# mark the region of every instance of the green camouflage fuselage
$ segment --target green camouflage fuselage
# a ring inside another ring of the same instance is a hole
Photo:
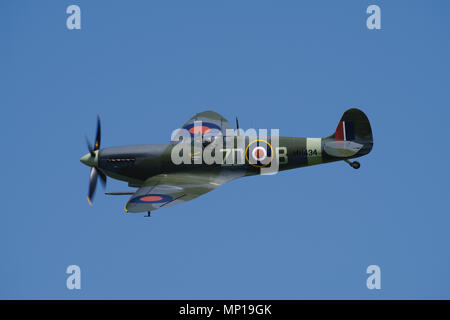
[[[234,146],[230,147],[224,146],[220,150],[223,154],[223,163],[205,164],[202,160],[200,164],[195,163],[194,157],[191,157],[191,163],[175,165],[172,160],[172,150],[175,144],[155,145],[139,145],[107,148],[100,150],[98,158],[98,167],[110,177],[128,182],[132,186],[140,186],[147,178],[161,173],[192,172],[205,174],[218,175],[224,170],[242,172],[241,176],[256,175],[261,173],[261,167],[252,166],[245,157],[245,152],[253,138],[245,137],[245,144],[240,143],[236,140],[244,137],[234,137]],[[313,138],[279,137],[278,146],[273,145],[274,160],[265,167],[269,168],[271,164],[278,160],[278,171],[343,160],[345,158],[328,155],[324,150],[324,144],[332,138]],[[369,153],[372,146],[371,143],[365,145],[358,153],[345,159],[359,157]],[[272,147],[272,138],[267,140]]]

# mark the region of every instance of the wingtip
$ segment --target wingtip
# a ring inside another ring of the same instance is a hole
[[[90,198],[88,196],[87,199],[90,206],[92,206],[92,202]]]

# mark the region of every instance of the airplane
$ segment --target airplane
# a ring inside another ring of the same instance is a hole
[[[89,152],[79,160],[91,168],[89,179],[88,201],[91,206],[98,179],[105,185],[108,177],[127,182],[129,187],[138,189],[134,191],[106,192],[107,195],[131,195],[125,206],[125,211],[129,213],[147,212],[148,217],[152,211],[189,201],[211,191],[225,183],[237,178],[260,174],[271,165],[276,164],[279,171],[339,161],[344,161],[355,169],[360,169],[360,162],[349,160],[369,154],[373,146],[372,130],[367,116],[359,109],[353,108],[346,111],[342,116],[334,133],[326,138],[280,137],[265,137],[246,135],[240,127],[236,117],[236,132],[232,128],[228,121],[215,111],[207,111],[196,114],[180,128],[193,138],[201,141],[200,152],[212,147],[227,138],[231,145],[224,143],[225,148],[215,149],[223,153],[219,158],[225,161],[209,164],[197,161],[200,154],[191,141],[175,140],[168,144],[151,144],[101,148],[101,125],[99,115],[97,119],[97,127],[94,147],[87,141]],[[173,158],[175,148],[192,151],[188,156],[193,162],[175,164]],[[229,136],[230,129],[234,134]]]

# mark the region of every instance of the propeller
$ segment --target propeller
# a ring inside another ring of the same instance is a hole
[[[93,148],[86,136],[87,146],[89,151],[90,159],[85,159],[86,156],[82,158],[82,162],[88,164],[92,164],[92,166],[89,177],[89,183],[88,196],[87,198],[90,205],[92,205],[92,200],[95,193],[98,178],[100,177],[100,181],[104,187],[106,184],[106,175],[98,169],[95,165],[95,158],[97,155],[96,151],[100,150],[101,136],[101,127],[100,118],[101,117],[97,116],[97,126],[95,142]]]

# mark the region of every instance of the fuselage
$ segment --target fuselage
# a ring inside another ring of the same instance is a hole
[[[191,163],[175,164],[173,160],[173,149],[178,144],[150,144],[103,148],[96,152],[95,157],[88,160],[88,155],[82,158],[82,162],[94,165],[109,177],[128,182],[130,186],[137,187],[141,186],[145,180],[153,176],[164,173],[183,172],[206,172],[214,174],[225,171],[241,172],[240,176],[258,175],[272,166],[279,171],[359,157],[369,153],[372,147],[372,143],[365,144],[357,153],[349,157],[333,157],[324,150],[324,146],[331,138],[274,137],[262,140],[268,144],[267,149],[270,162],[264,165],[257,165],[249,160],[249,147],[255,144],[255,138],[238,136],[233,138],[231,145],[224,143],[223,147],[217,149],[223,159],[222,163],[207,164],[203,161],[199,161],[198,157],[202,157],[204,149],[192,149]]]

